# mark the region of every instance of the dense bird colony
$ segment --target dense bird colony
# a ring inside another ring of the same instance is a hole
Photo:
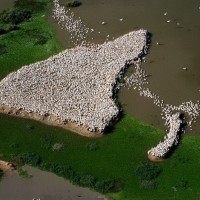
[[[39,113],[41,115],[53,115],[65,122],[69,121],[85,127],[90,131],[94,131],[103,132],[118,115],[119,109],[114,99],[114,91],[118,77],[120,77],[127,65],[131,64],[146,51],[147,45],[147,32],[144,30],[138,30],[127,34],[113,41],[105,43],[101,45],[93,45],[89,47],[81,46],[64,51],[43,61],[23,67],[15,72],[10,74],[0,82],[0,103],[19,110],[22,109],[31,112]]]
[[[127,76],[125,77],[124,78],[125,82],[128,87],[133,87],[135,90],[138,86],[140,91],[141,86],[148,83],[147,80],[148,75],[145,72],[140,66],[139,63],[136,63],[135,66],[135,73],[131,74],[128,78]]]
[[[144,84],[148,84],[145,77],[146,77],[144,70],[141,71],[140,75],[137,75],[138,71],[136,70],[135,74],[134,74],[129,77],[125,77],[126,83],[126,84],[128,87],[132,87],[135,89],[139,90],[140,97],[141,96],[147,97],[152,99],[154,104],[162,109],[162,114],[161,112],[162,117],[166,122],[165,121],[165,125],[168,125],[168,119],[172,116],[175,111],[177,111],[185,113],[189,117],[187,123],[190,128],[192,127],[192,122],[196,122],[194,121],[199,117],[200,111],[200,102],[199,100],[195,103],[191,101],[185,102],[177,106],[166,104],[164,102],[159,96],[155,94],[148,88],[145,88],[141,86]],[[144,77],[143,79],[137,78],[137,76],[140,77]]]
[[[178,111],[186,113],[190,118],[189,120],[188,118],[188,124],[192,130],[191,125],[192,127],[192,122],[195,122],[200,113],[200,102],[198,101],[195,103],[191,101],[187,102],[183,102],[181,105],[177,106],[169,105],[170,104],[165,104],[163,100],[161,100],[159,96],[155,94],[148,89],[143,87],[144,84],[148,84],[147,79],[148,76],[142,68],[141,70],[140,64],[142,61],[145,62],[145,58],[144,56],[141,61],[139,58],[137,62],[134,62],[135,66],[135,73],[133,74],[129,77],[125,77],[125,81],[127,86],[129,87],[128,89],[132,86],[133,88],[138,90],[141,96],[149,97],[149,98],[153,99],[153,103],[162,109],[162,114],[161,112],[162,118],[166,121],[165,125],[169,125],[167,123],[169,118],[173,115],[174,111]],[[95,30],[92,28],[90,29],[86,27],[80,18],[77,19],[79,20],[74,19],[74,13],[69,10],[71,9],[65,10],[64,6],[59,5],[59,0],[54,0],[54,17],[62,27],[66,29],[71,35],[71,39],[74,43],[75,45],[83,41],[85,42],[84,44],[86,45],[85,39],[88,33],[88,32],[92,32]],[[88,43],[87,43],[88,46],[93,45]],[[117,88],[119,89],[120,85],[118,84]],[[167,12],[163,14],[167,16]],[[106,22],[102,22],[102,24],[106,24]],[[124,19],[122,18],[119,20],[121,21]]]
[[[162,114],[161,112],[162,119],[166,120],[165,121],[165,125],[169,127],[170,129],[169,133],[165,136],[165,140],[163,142],[159,142],[159,144],[155,147],[148,151],[148,155],[150,160],[156,160],[156,158],[163,158],[166,156],[173,146],[178,144],[179,134],[178,136],[179,129],[183,121],[179,118],[180,114],[179,113],[175,114],[174,113],[178,111],[179,112],[183,112],[181,113],[187,114],[188,118],[187,120],[187,124],[190,128],[191,131],[192,129],[192,123],[199,117],[200,111],[200,102],[199,100],[195,103],[191,101],[185,102],[184,102],[178,106],[168,105],[170,104],[165,104],[163,100],[157,95],[154,93],[148,88],[144,87],[144,84],[148,84],[147,78],[148,76],[143,69],[141,69],[139,65],[135,63],[135,73],[134,73],[128,77],[124,78],[125,82],[125,86],[128,86],[128,88],[132,88],[138,90],[141,97],[142,96],[147,97],[152,99],[154,104],[162,109]],[[186,130],[180,130],[184,132]]]
[[[152,99],[154,104],[162,109],[162,114],[161,112],[162,117],[165,121],[165,125],[169,127],[170,129],[169,134],[168,132],[166,137],[164,141],[159,143],[157,146],[148,151],[149,158],[151,159],[153,158],[150,156],[154,156],[154,158],[153,159],[158,158],[163,158],[166,156],[173,146],[178,144],[179,134],[178,136],[179,129],[183,121],[179,118],[180,114],[174,114],[176,111],[181,112],[185,114],[187,114],[188,118],[187,124],[190,128],[192,131],[192,122],[195,122],[200,113],[200,102],[198,101],[195,103],[191,101],[187,102],[184,102],[178,106],[168,105],[170,104],[165,104],[163,100],[157,95],[152,92],[149,88],[144,88],[143,85],[148,83],[146,80],[147,75],[146,75],[144,70],[137,70],[137,67],[135,73],[128,77],[125,77],[126,84],[125,85],[129,87],[133,87],[133,89],[137,89],[139,92],[140,96],[142,96],[147,97]],[[182,130],[183,132],[186,130]]]
[[[160,141],[158,145],[157,146],[152,148],[148,151],[148,155],[160,158],[164,158],[174,146],[178,144],[179,138],[179,134],[181,127],[181,126],[183,122],[180,118],[180,113],[176,113],[169,117],[168,121],[169,125],[169,131],[162,142]]]
[[[65,7],[60,5],[59,2],[59,0],[53,0],[54,5],[53,14],[53,18],[60,24],[62,28],[67,30],[70,34],[71,36],[70,38],[72,42],[76,45],[80,43],[82,41],[86,39],[86,36],[88,32],[93,30],[92,28],[90,31],[90,29],[86,27],[80,18],[76,19],[75,20],[74,13],[70,11],[70,9],[65,10]]]
[[[71,35],[70,39],[75,45],[80,44],[82,45],[75,48],[61,52],[60,54],[53,56],[46,60],[23,67],[17,71],[10,74],[0,82],[0,104],[8,106],[17,110],[25,110],[30,113],[34,112],[44,116],[52,115],[56,117],[64,123],[71,122],[86,128],[91,132],[104,132],[105,128],[110,125],[117,117],[119,112],[119,108],[116,103],[114,94],[116,89],[119,89],[120,85],[117,80],[123,76],[125,68],[130,64],[135,64],[135,73],[129,77],[125,77],[125,82],[127,86],[138,90],[141,96],[151,98],[156,105],[162,109],[161,114],[166,121],[166,124],[170,129],[164,141],[148,151],[148,154],[159,158],[163,158],[173,146],[178,144],[179,135],[178,135],[182,122],[179,113],[174,114],[175,111],[187,113],[190,118],[188,125],[191,126],[192,122],[199,116],[200,106],[200,102],[193,103],[192,101],[185,102],[178,106],[174,106],[167,104],[157,95],[143,86],[147,83],[147,75],[144,70],[140,68],[140,63],[146,58],[140,59],[142,54],[146,54],[148,43],[147,31],[141,30],[131,32],[113,41],[107,42],[101,45],[97,45],[86,42],[87,33],[95,31],[93,28],[90,29],[86,27],[80,18],[75,19],[74,13],[60,5],[58,0],[53,0],[54,5],[53,14],[54,19],[60,24],[62,28],[68,31]],[[107,40],[111,36],[107,35]],[[106,21],[101,23],[105,25]]]

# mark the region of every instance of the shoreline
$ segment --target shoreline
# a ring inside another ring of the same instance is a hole
[[[124,74],[125,69],[131,64],[135,64],[146,52],[148,47],[147,41],[148,35],[146,30],[141,29],[137,31],[130,32],[112,41],[99,45],[88,47],[83,46],[65,50],[62,52],[45,60],[24,66],[16,71],[9,74],[0,82],[0,112],[6,114],[37,120],[47,124],[59,126],[77,133],[84,136],[91,137],[101,136],[118,118],[120,110],[115,98],[115,90],[119,89],[118,85],[118,81]]]
[[[148,159],[153,162],[163,162],[165,159],[162,157],[158,157],[151,154],[148,154]]]
[[[111,199],[98,192],[93,191],[88,188],[85,188],[74,185],[69,181],[63,178],[58,176],[51,172],[44,171],[40,169],[27,165],[23,165],[23,170],[27,171],[27,173],[32,175],[31,179],[27,178],[22,178],[16,173],[8,173],[3,179],[1,183],[0,192],[1,199],[13,200],[14,199],[18,200],[23,199],[47,199],[52,200],[59,199],[63,199],[67,198],[75,200],[85,200],[83,199],[92,200],[109,200]],[[29,192],[23,192],[27,190]]]
[[[97,138],[98,137],[102,137],[103,135],[103,133],[97,132],[92,132],[88,131],[86,127],[80,126],[79,126],[75,123],[68,121],[69,122],[64,122],[52,115],[44,116],[34,112],[28,112],[22,109],[19,110],[14,108],[11,108],[8,106],[0,104],[0,112],[1,114],[5,114],[10,116],[17,117],[21,118],[34,120],[45,124],[51,126],[57,126],[73,132],[78,134],[82,136],[89,137]]]
[[[12,172],[16,171],[16,165],[12,163],[1,160],[0,161],[0,169],[4,172]]]

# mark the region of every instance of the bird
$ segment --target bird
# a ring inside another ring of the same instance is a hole
[[[181,68],[184,70],[189,70],[185,67]]]

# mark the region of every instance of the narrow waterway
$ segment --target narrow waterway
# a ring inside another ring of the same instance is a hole
[[[63,178],[57,176],[51,173],[42,171],[38,169],[28,166],[23,167],[33,177],[29,178],[24,178],[20,177],[17,173],[9,173],[5,175],[0,183],[0,200],[30,200],[34,199],[47,200],[104,200],[103,196],[86,188],[77,187],[73,185]]]
[[[8,8],[12,6],[14,2],[14,0],[1,0],[0,3],[0,12],[3,10]]]

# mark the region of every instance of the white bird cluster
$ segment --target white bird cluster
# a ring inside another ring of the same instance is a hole
[[[128,77],[126,77],[128,76],[124,77],[125,83],[128,87],[134,87],[135,90],[137,86],[138,87],[148,83],[147,80],[147,75],[144,70],[140,67],[138,63],[135,63],[135,72]]]
[[[143,96],[153,99],[154,104],[161,108],[162,108],[162,113],[160,114],[164,116],[161,118],[165,120],[165,125],[168,126],[168,120],[175,111],[183,112],[189,116],[188,123],[187,123],[189,126],[190,128],[192,126],[192,122],[195,122],[200,113],[200,104],[199,100],[195,103],[191,101],[187,102],[184,102],[178,106],[171,105],[167,104],[164,104],[164,101],[160,99],[160,97],[152,92],[147,88],[144,88],[140,89],[140,95]]]
[[[167,119],[168,119],[171,114],[175,111],[181,111],[185,113],[187,113],[190,118],[191,119],[187,121],[189,122],[187,123],[191,129],[192,123],[193,121],[194,123],[198,116],[199,118],[200,110],[200,104],[199,100],[195,103],[190,100],[191,101],[185,102],[184,102],[178,106],[174,106],[167,104],[165,106],[163,110],[164,116],[165,114],[165,119]],[[167,122],[167,120],[166,121],[166,125],[168,125]]]
[[[94,45],[89,47],[81,46],[64,51],[43,61],[23,67],[15,72],[10,74],[0,82],[0,104],[6,105],[12,108],[25,110],[29,112],[34,112],[43,115],[53,115],[64,122],[70,121],[85,127],[90,131],[94,131],[103,132],[108,125],[117,117],[119,110],[114,98],[114,90],[118,79],[128,65],[133,63],[135,59],[139,57],[146,51],[147,35],[147,30],[138,30],[127,34],[113,41],[105,43],[101,45]]]
[[[164,158],[169,152],[172,148],[173,147],[178,144],[179,137],[178,133],[179,133],[182,122],[182,120],[180,118],[180,113],[175,113],[177,114],[174,114],[168,119],[169,123],[169,129],[170,127],[169,133],[165,137],[163,142],[160,141],[158,145],[157,146],[152,148],[148,151],[148,155],[151,155],[160,158]]]
[[[65,10],[65,7],[60,5],[59,2],[59,0],[53,0],[54,5],[53,14],[53,18],[57,20],[59,24],[71,34],[71,38],[70,39],[75,43],[73,44],[77,44],[86,39],[86,36],[89,31],[89,28],[86,27],[80,18],[78,19],[74,19],[74,13],[69,11],[71,9]]]
[[[140,96],[143,96],[153,99],[153,103],[159,107],[164,108],[164,101],[160,99],[160,97],[159,96],[155,94],[151,91],[150,90],[149,88],[144,88],[140,89]]]
[[[162,114],[161,112],[162,117],[165,121],[165,125],[168,126],[168,119],[172,116],[175,111],[182,112],[188,115],[187,124],[188,124],[191,129],[192,127],[192,123],[199,117],[200,113],[200,102],[199,100],[195,103],[191,101],[191,100],[187,102],[183,102],[183,103],[177,106],[173,105],[165,104],[163,100],[157,95],[154,93],[148,88],[143,88],[143,83],[148,84],[147,80],[147,76],[144,76],[143,78],[145,79],[141,80],[139,79],[143,77],[142,76],[142,75],[138,77],[133,74],[133,75],[130,76],[130,81],[129,78],[125,77],[126,85],[126,86],[131,87],[138,90],[141,97],[142,96],[147,97],[153,99],[153,102],[154,104],[162,109]],[[145,75],[145,71],[143,70],[142,69],[142,74]],[[131,77],[132,77],[136,78],[132,80]],[[141,83],[142,84],[137,84],[137,82]]]

